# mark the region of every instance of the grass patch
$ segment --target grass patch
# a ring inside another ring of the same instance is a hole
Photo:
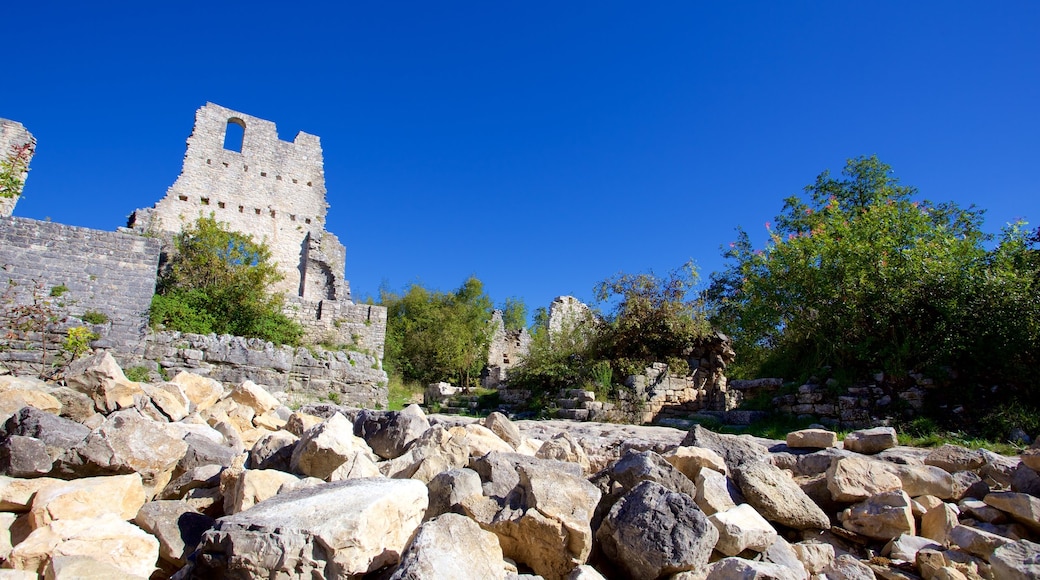
[[[812,419],[799,419],[795,416],[783,414],[770,414],[764,418],[753,422],[746,426],[725,426],[719,431],[724,433],[739,434],[748,434],[758,437],[777,440],[785,440],[788,433],[806,428],[816,420]]]
[[[401,410],[413,402],[417,399],[421,401],[424,390],[422,386],[418,383],[412,382],[405,382],[399,375],[391,375],[389,379],[388,388],[388,410]]]

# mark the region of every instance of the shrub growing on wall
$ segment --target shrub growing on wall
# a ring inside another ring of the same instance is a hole
[[[282,313],[283,297],[270,291],[271,286],[281,278],[270,258],[270,252],[266,244],[254,240],[252,236],[229,230],[227,225],[210,217],[200,217],[195,223],[185,228],[175,239],[176,251],[159,278],[150,313],[152,325],[178,331],[202,334],[214,333],[259,338],[281,344],[297,344],[303,333],[301,326]]]

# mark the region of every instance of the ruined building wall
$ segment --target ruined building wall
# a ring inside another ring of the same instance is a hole
[[[377,307],[354,304],[344,275],[346,250],[335,235],[325,230],[327,209],[322,150],[318,137],[300,131],[292,142],[280,140],[274,123],[211,103],[197,110],[194,129],[187,143],[182,172],[165,197],[152,208],[135,211],[129,226],[144,231],[175,233],[201,216],[211,216],[237,231],[250,234],[268,244],[283,279],[272,290],[286,293],[286,314],[303,324],[307,338],[317,341],[354,345],[382,356],[386,314]]]
[[[483,388],[498,388],[506,380],[509,370],[516,366],[529,351],[531,340],[530,334],[526,328],[505,330],[501,310],[495,310],[489,323],[493,329],[489,346],[487,365],[485,373],[481,379]]]
[[[31,159],[35,149],[36,140],[25,128],[21,123],[5,119],[0,119],[0,160],[5,160],[29,144],[29,148],[24,153],[27,157],[25,171],[21,172],[19,178],[24,182],[27,176],[28,168],[28,163]],[[0,196],[0,217],[6,217],[11,215],[20,195],[9,197]]]
[[[71,318],[68,325],[86,325],[102,337],[92,345],[128,354],[142,352],[147,329],[149,305],[154,292],[160,248],[159,240],[133,234],[102,231],[16,217],[0,218],[0,291],[13,290],[8,297],[15,303],[31,302],[34,287],[39,285],[42,298],[50,299],[50,289],[56,286],[65,286],[68,290],[54,302],[67,302],[64,313],[78,317],[90,310],[106,315],[108,323],[90,325]],[[38,352],[19,352],[15,349],[0,352],[0,358],[10,367],[12,362],[39,360]]]

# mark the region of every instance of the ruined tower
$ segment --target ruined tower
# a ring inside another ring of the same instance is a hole
[[[345,248],[333,234],[325,230],[327,208],[322,149],[318,137],[300,131],[292,142],[280,140],[274,123],[208,102],[196,112],[194,129],[187,142],[182,172],[163,198],[151,208],[138,210],[130,217],[130,228],[146,231],[175,233],[201,216],[210,216],[267,244],[283,278],[273,290],[286,294],[287,314],[304,325],[309,339],[358,346],[382,355],[386,315],[382,307],[353,304],[345,275]]]
[[[28,167],[34,153],[36,141],[32,134],[28,132],[21,123],[5,119],[0,119],[0,162],[5,163],[0,170],[13,172],[15,177],[21,181],[23,185],[28,172]],[[0,192],[0,217],[11,216],[20,196],[20,192]]]

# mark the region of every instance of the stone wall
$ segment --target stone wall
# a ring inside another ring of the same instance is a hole
[[[5,119],[0,119],[0,160],[7,160],[13,155],[21,155],[25,158],[25,171],[21,172],[19,177],[24,184],[28,171],[28,165],[35,151],[35,138],[25,128],[21,123]],[[9,197],[0,196],[0,217],[7,217],[11,215],[20,195]]]
[[[738,402],[755,401],[759,407],[762,401],[768,401],[768,410],[813,419],[831,427],[855,429],[884,424],[888,419],[902,415],[914,414],[922,409],[927,391],[935,386],[929,378],[921,376],[912,376],[902,380],[892,380],[880,373],[873,381],[858,383],[849,387],[841,387],[833,380],[803,384],[796,388],[784,387],[782,379],[759,379],[751,381],[735,381],[731,383],[732,390],[739,392]]]
[[[225,382],[237,383],[247,379],[263,385],[289,403],[300,403],[323,399],[335,400],[341,404],[369,408],[386,408],[388,378],[378,359],[372,354],[353,351],[328,351],[318,348],[276,346],[269,342],[239,337],[162,332],[149,334],[144,352],[138,357],[123,357],[120,361],[125,368],[142,365],[152,368],[161,367],[169,377],[183,370]]]
[[[148,321],[147,314],[154,291],[160,248],[159,240],[133,234],[95,230],[15,217],[0,218],[0,291],[12,289],[11,299],[19,303],[31,301],[34,288],[38,287],[41,298],[50,299],[51,288],[63,285],[69,290],[52,301],[66,303],[65,312],[78,318],[88,311],[98,312],[109,318],[107,323],[89,326],[102,337],[93,345],[129,354],[143,351]],[[37,360],[37,353],[0,352],[0,359],[9,363],[22,359]],[[69,324],[83,324],[74,319]]]
[[[505,329],[501,310],[495,310],[489,323],[492,328],[492,334],[489,346],[487,365],[481,379],[483,388],[498,389],[507,378],[509,370],[518,364],[529,351],[531,340],[530,334],[526,328],[514,329]]]

